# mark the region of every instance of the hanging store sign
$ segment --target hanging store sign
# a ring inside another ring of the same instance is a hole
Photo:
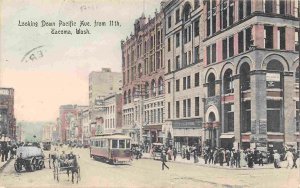
[[[280,73],[268,73],[267,72],[266,77],[267,88],[279,88],[280,86]]]

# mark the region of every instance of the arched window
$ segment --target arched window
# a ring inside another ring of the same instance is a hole
[[[151,94],[152,96],[156,96],[156,84],[155,80],[152,80],[151,85]]]
[[[140,63],[138,66],[138,73],[140,79],[143,73],[142,66]]]
[[[215,75],[213,73],[210,73],[209,77],[208,75],[208,97],[215,96]]]
[[[131,103],[131,90],[128,90],[128,103]]]
[[[132,94],[132,98],[135,99],[133,98],[137,97],[136,89],[137,88],[133,87]]]
[[[209,122],[211,123],[216,121],[215,115],[214,112],[210,112],[209,114],[208,121]]]
[[[125,90],[123,97],[123,100],[124,104],[127,104],[127,95]]]
[[[233,78],[232,71],[231,69],[227,69],[224,74],[223,83],[223,94],[233,93],[234,92],[233,89]]]
[[[189,18],[189,17],[191,10],[191,6],[188,2],[188,4],[186,4],[183,10],[183,17],[185,23]]]
[[[149,98],[149,84],[147,81],[145,84],[145,98]]]
[[[158,89],[159,87],[158,94],[160,95],[164,93],[163,91],[164,89],[163,80],[161,76],[158,81]]]
[[[250,81],[250,67],[248,63],[244,63],[241,65],[240,72],[240,86],[242,91],[249,90],[251,88]]]

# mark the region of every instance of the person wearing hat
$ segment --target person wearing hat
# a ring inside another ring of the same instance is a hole
[[[285,156],[285,160],[286,159],[288,163],[287,168],[292,168],[293,164],[293,161],[294,157],[291,151],[291,149],[289,149],[286,154]]]
[[[166,152],[163,150],[162,149],[161,155],[162,169],[163,171],[165,166],[166,167],[169,169],[169,168],[166,164],[167,160],[166,156]]]
[[[274,167],[277,168],[281,168],[280,165],[280,154],[276,151],[278,150],[274,150]]]

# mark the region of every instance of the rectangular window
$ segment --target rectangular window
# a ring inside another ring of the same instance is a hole
[[[196,80],[194,80],[195,86],[196,87],[200,85],[200,77],[199,73],[195,73],[194,79]]]
[[[189,26],[188,29],[188,42],[192,41],[191,40],[191,26]]]
[[[222,45],[222,50],[223,60],[227,59],[227,38],[225,38],[224,40],[223,38]]]
[[[267,100],[267,131],[270,132],[280,132],[281,116],[281,101]]]
[[[251,11],[252,7],[251,9],[252,0],[246,0],[246,16],[249,16],[251,13]]]
[[[227,26],[227,17],[228,7],[227,0],[223,0],[222,7],[223,11],[222,9],[222,14],[219,15],[223,17],[219,20],[222,20],[222,27],[224,30]]]
[[[170,52],[171,48],[171,38],[168,38],[168,52]]]
[[[247,52],[250,48],[252,44],[252,35],[251,28],[252,27],[246,29],[246,45],[245,48],[246,46],[246,50]]]
[[[244,15],[243,13],[244,9],[244,0],[240,0],[238,1],[239,3],[239,20],[243,19]]]
[[[233,37],[229,37],[229,48],[228,46],[229,50],[229,57],[232,57],[234,54],[234,37],[232,36]]]
[[[180,89],[180,79],[177,79],[176,82],[176,91],[178,92]]]
[[[167,88],[169,94],[170,92],[171,94],[171,82],[168,82],[168,90]]]
[[[176,48],[179,47],[180,43],[180,33],[177,33],[176,36]]]
[[[168,19],[168,28],[172,27],[171,26],[171,16],[169,16]]]
[[[199,46],[196,46],[194,49],[194,63],[198,63],[199,61]]]
[[[172,118],[171,117],[171,104],[172,103],[168,102],[168,119]]]
[[[229,4],[230,2],[229,7],[229,25],[232,25],[234,20],[234,0],[229,0]],[[251,0],[247,0],[249,1]]]
[[[200,33],[199,26],[199,20],[196,20],[194,23],[194,37],[200,36],[199,35],[199,31]]]
[[[176,13],[176,23],[178,23],[180,19],[180,9],[177,9],[175,15]]]
[[[112,140],[112,148],[118,148],[118,140]]]
[[[184,44],[186,44],[188,40],[187,38],[188,38],[187,34],[188,36],[188,28],[185,28],[183,34],[183,40]]]
[[[190,89],[191,87],[190,81],[191,82],[190,76],[187,76],[187,89]]]
[[[300,121],[299,117],[300,113],[299,115],[300,111],[300,102],[298,101],[296,101],[296,132],[300,132],[300,124],[299,119]]]
[[[211,21],[210,16],[211,18],[211,12],[210,1],[211,0],[207,1],[207,7],[206,5],[207,9],[207,13],[206,28],[206,33],[208,37],[210,34],[210,30],[211,32],[210,27],[211,22],[210,24]]]
[[[195,116],[199,116],[200,114],[200,110],[199,112],[200,108],[200,102],[199,97],[195,97]]]
[[[216,4],[215,6],[216,2],[215,0],[212,0],[212,7],[213,5],[212,10],[212,33],[213,35],[216,31]]]
[[[212,44],[212,63],[215,63],[216,61],[216,43],[214,44]]]
[[[294,39],[295,43],[295,51],[299,51],[300,50],[299,45],[299,31],[295,30],[295,41]]]
[[[285,28],[283,27],[279,27],[278,30],[278,40],[279,44],[278,45],[279,49],[284,50],[285,48]]]
[[[172,72],[171,71],[171,63],[169,58],[168,63],[168,73]]]
[[[182,67],[185,67],[187,64],[187,60],[188,56],[187,58],[187,52],[185,52],[183,58]]]
[[[264,1],[265,3],[265,7],[264,5],[265,9],[265,13],[272,13],[273,11],[273,0],[266,0]]]
[[[244,32],[242,31],[238,33],[238,52],[240,53],[244,52]]]
[[[207,65],[211,64],[211,58],[210,53],[211,55],[210,50],[210,46],[207,46],[206,51]]]
[[[282,14],[285,14],[285,6],[286,0],[280,0],[280,5],[279,3],[280,8],[280,12],[278,13]],[[298,0],[294,0],[296,1]]]
[[[125,140],[119,140],[119,148],[120,148],[124,149],[125,147]]]
[[[180,105],[179,101],[176,101],[176,118],[179,118],[180,112]]]
[[[271,26],[265,26],[264,29],[264,44],[265,48],[273,48],[273,27]]]
[[[187,102],[186,100],[183,100],[183,117],[186,117],[186,114]]]
[[[181,68],[180,63],[180,56],[176,56],[176,70],[180,69]]]
[[[191,64],[191,51],[188,51],[188,64]]]
[[[191,99],[187,99],[187,117],[191,117]]]
[[[186,85],[186,80],[187,82],[186,77],[183,77],[183,90],[186,90],[187,86]]]

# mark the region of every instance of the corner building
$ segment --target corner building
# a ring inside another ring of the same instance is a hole
[[[162,11],[156,12],[153,18],[147,18],[143,15],[135,21],[134,28],[134,33],[127,37],[126,41],[121,41],[122,55],[123,87],[123,126],[122,128],[124,133],[132,137],[134,142],[138,142],[151,145],[153,143],[158,142],[162,142],[163,137],[162,132],[162,125],[164,121],[163,115],[164,113],[164,66],[164,33],[163,31],[164,15]]]
[[[299,113],[299,61],[298,57],[299,43],[298,39],[299,31],[298,2],[291,0],[207,0],[203,2],[204,36],[203,42],[204,50],[204,86],[204,115],[205,141],[207,145],[229,148],[235,147],[248,148],[260,147],[266,149],[270,148],[279,149],[284,145],[300,147],[299,124],[295,115]]]
[[[165,99],[165,107],[166,111],[165,116],[166,120],[163,127],[163,131],[165,134],[165,141],[167,145],[173,145],[179,152],[183,146],[201,145],[203,138],[203,130],[202,125],[203,119],[201,116],[203,113],[203,103],[201,97],[203,93],[202,74],[201,70],[203,70],[202,48],[202,32],[201,31],[202,9],[198,0],[173,0],[171,1],[167,1],[164,6],[165,18],[165,84],[166,88]]]

